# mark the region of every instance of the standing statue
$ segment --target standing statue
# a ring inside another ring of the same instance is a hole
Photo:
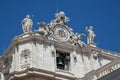
[[[22,20],[22,24],[23,32],[26,33],[32,32],[32,28],[33,24],[32,20],[31,20],[29,15],[27,15],[26,18],[25,18]]]
[[[87,43],[90,44],[94,44],[94,37],[96,36],[93,30],[93,26],[88,27],[90,28],[86,27],[86,31],[88,34]]]

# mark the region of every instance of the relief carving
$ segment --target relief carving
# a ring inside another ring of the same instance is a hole
[[[2,67],[3,68],[5,68],[11,64],[12,60],[12,56],[10,55],[11,56],[8,55],[4,57],[2,63],[1,61]]]
[[[24,49],[21,53],[20,62],[21,65],[21,69],[28,68],[30,67],[31,55],[31,51],[28,49]]]

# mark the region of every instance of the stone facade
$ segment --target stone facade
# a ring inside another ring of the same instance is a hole
[[[23,34],[16,36],[8,48],[5,52],[0,58],[0,80],[95,80],[99,79],[104,76],[107,75],[120,68],[120,63],[119,65],[120,59],[120,55],[117,53],[105,50],[98,48],[93,41],[92,39],[92,43],[86,44],[80,39],[85,36],[83,35],[85,34],[77,34],[73,33],[71,28],[70,28],[65,24],[70,20],[66,17],[64,12],[61,12],[56,14],[56,19],[52,20],[49,24],[43,23],[45,22],[39,23],[40,28],[39,30],[24,32],[24,30],[23,29],[24,34]]]

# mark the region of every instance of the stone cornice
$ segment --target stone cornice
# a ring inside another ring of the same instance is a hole
[[[95,51],[99,53],[99,55],[106,57],[106,58],[115,59],[120,57],[120,53],[109,51],[111,50],[107,50],[96,47],[90,47],[91,49],[91,51]]]
[[[80,45],[73,46],[72,43],[68,42],[70,41],[66,42],[62,42],[52,39],[54,40],[52,40],[48,38],[43,36],[36,32],[30,32],[32,33],[23,34],[15,37],[12,42],[8,48],[4,53],[3,56],[7,54],[9,51],[11,49],[15,46],[19,45],[17,44],[25,43],[30,41],[34,41],[40,43],[38,42],[51,45],[58,46],[71,50],[81,51],[81,49],[85,51],[86,52],[87,51],[88,53],[87,49],[83,49],[88,47],[87,46],[87,45],[84,44],[83,47],[79,46]]]
[[[25,77],[29,77],[30,74],[32,76],[33,75],[37,77],[41,77],[39,76],[45,77],[51,80],[55,79],[59,80],[57,79],[61,79],[64,80],[62,79],[67,80],[76,80],[76,77],[72,75],[68,74],[70,75],[64,75],[66,74],[63,75],[58,73],[60,72],[53,72],[40,69],[32,68],[28,68],[30,69],[23,70],[25,71],[17,72],[10,73],[11,78],[9,79],[13,80],[18,78],[19,79]]]
[[[75,44],[73,47],[72,43],[71,43],[68,41],[64,42],[58,41],[42,35],[38,33],[40,32],[36,31],[34,32],[23,34],[20,35],[15,37],[12,42],[8,48],[4,53],[1,58],[2,58],[7,55],[9,54],[9,52],[13,47],[19,45],[17,44],[25,43],[31,41],[37,42],[42,44],[42,43],[46,44],[53,45],[58,48],[60,47],[62,49],[63,48],[64,50],[64,48],[69,50],[71,51],[74,50],[72,51],[82,52],[89,53],[94,50],[95,51],[100,52],[100,54],[104,56],[104,55],[110,57],[114,58],[119,57],[119,54],[118,53],[105,50],[101,49],[97,47],[89,47],[88,45],[84,44],[82,47],[78,45],[75,46]]]

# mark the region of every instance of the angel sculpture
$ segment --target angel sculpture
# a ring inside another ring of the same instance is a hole
[[[44,22],[40,23],[37,24],[40,26],[39,30],[42,34],[43,32],[44,37],[45,36],[48,34],[49,30],[46,23]]]
[[[65,14],[62,10],[60,13],[56,13],[55,16],[56,17],[55,22],[62,24],[64,24],[68,22],[69,20],[69,18],[65,16]]]

